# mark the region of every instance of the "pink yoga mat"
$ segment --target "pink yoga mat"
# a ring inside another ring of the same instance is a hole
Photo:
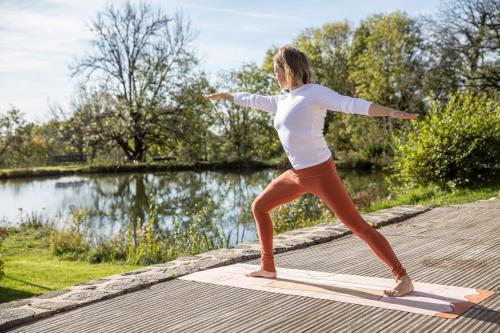
[[[395,283],[394,279],[313,271],[277,267],[277,278],[273,279],[254,277],[245,277],[246,273],[259,269],[259,266],[239,263],[196,272],[179,278],[179,279],[249,289],[292,295],[296,295],[329,300],[384,308],[452,319],[456,318],[476,304],[494,294],[492,291],[479,289],[418,282],[413,280],[415,290],[411,294],[401,297],[388,297],[383,294],[383,290],[392,287]]]

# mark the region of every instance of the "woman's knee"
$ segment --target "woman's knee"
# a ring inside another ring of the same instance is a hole
[[[266,206],[266,202],[262,197],[258,196],[253,200],[252,205],[252,211],[254,214],[263,213],[267,213],[268,211],[267,207]]]

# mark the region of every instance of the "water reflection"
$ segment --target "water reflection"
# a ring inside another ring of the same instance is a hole
[[[214,171],[194,172],[189,171],[177,172],[89,175],[54,177],[39,179],[17,179],[0,181],[0,224],[14,225],[20,222],[22,216],[29,214],[46,217],[62,228],[71,218],[71,209],[85,209],[88,215],[84,228],[88,239],[94,242],[120,234],[124,235],[129,226],[140,227],[148,218],[149,206],[148,197],[152,196],[156,200],[159,228],[166,230],[172,229],[174,219],[184,227],[189,228],[190,223],[199,217],[200,212],[204,207],[202,226],[208,229],[219,226],[228,239],[229,245],[255,240],[257,235],[251,209],[252,200],[276,177],[285,170],[270,169],[251,172],[218,172]],[[350,194],[354,195],[361,191],[368,191],[373,200],[387,195],[387,186],[384,180],[384,174],[380,172],[362,172],[338,170],[340,176]],[[312,204],[318,204],[312,196]]]

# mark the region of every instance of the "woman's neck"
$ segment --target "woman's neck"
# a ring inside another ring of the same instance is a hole
[[[290,86],[290,88],[288,89],[292,90],[297,88],[303,85],[305,83],[299,82],[301,83],[297,84]]]

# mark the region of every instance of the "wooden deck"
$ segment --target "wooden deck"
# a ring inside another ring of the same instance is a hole
[[[497,293],[469,310],[456,319],[446,319],[417,314],[299,296],[287,295],[181,280],[177,279],[154,285],[149,288],[105,300],[49,317],[12,329],[11,332],[251,332],[472,332],[500,332],[500,297],[498,293],[500,284],[500,200],[437,208],[403,222],[383,227],[379,229],[394,247],[395,251],[413,279],[417,281],[491,290]],[[391,278],[390,270],[371,251],[365,243],[353,234],[329,242],[276,255],[276,266],[282,267]],[[246,263],[259,264],[259,258]]]

